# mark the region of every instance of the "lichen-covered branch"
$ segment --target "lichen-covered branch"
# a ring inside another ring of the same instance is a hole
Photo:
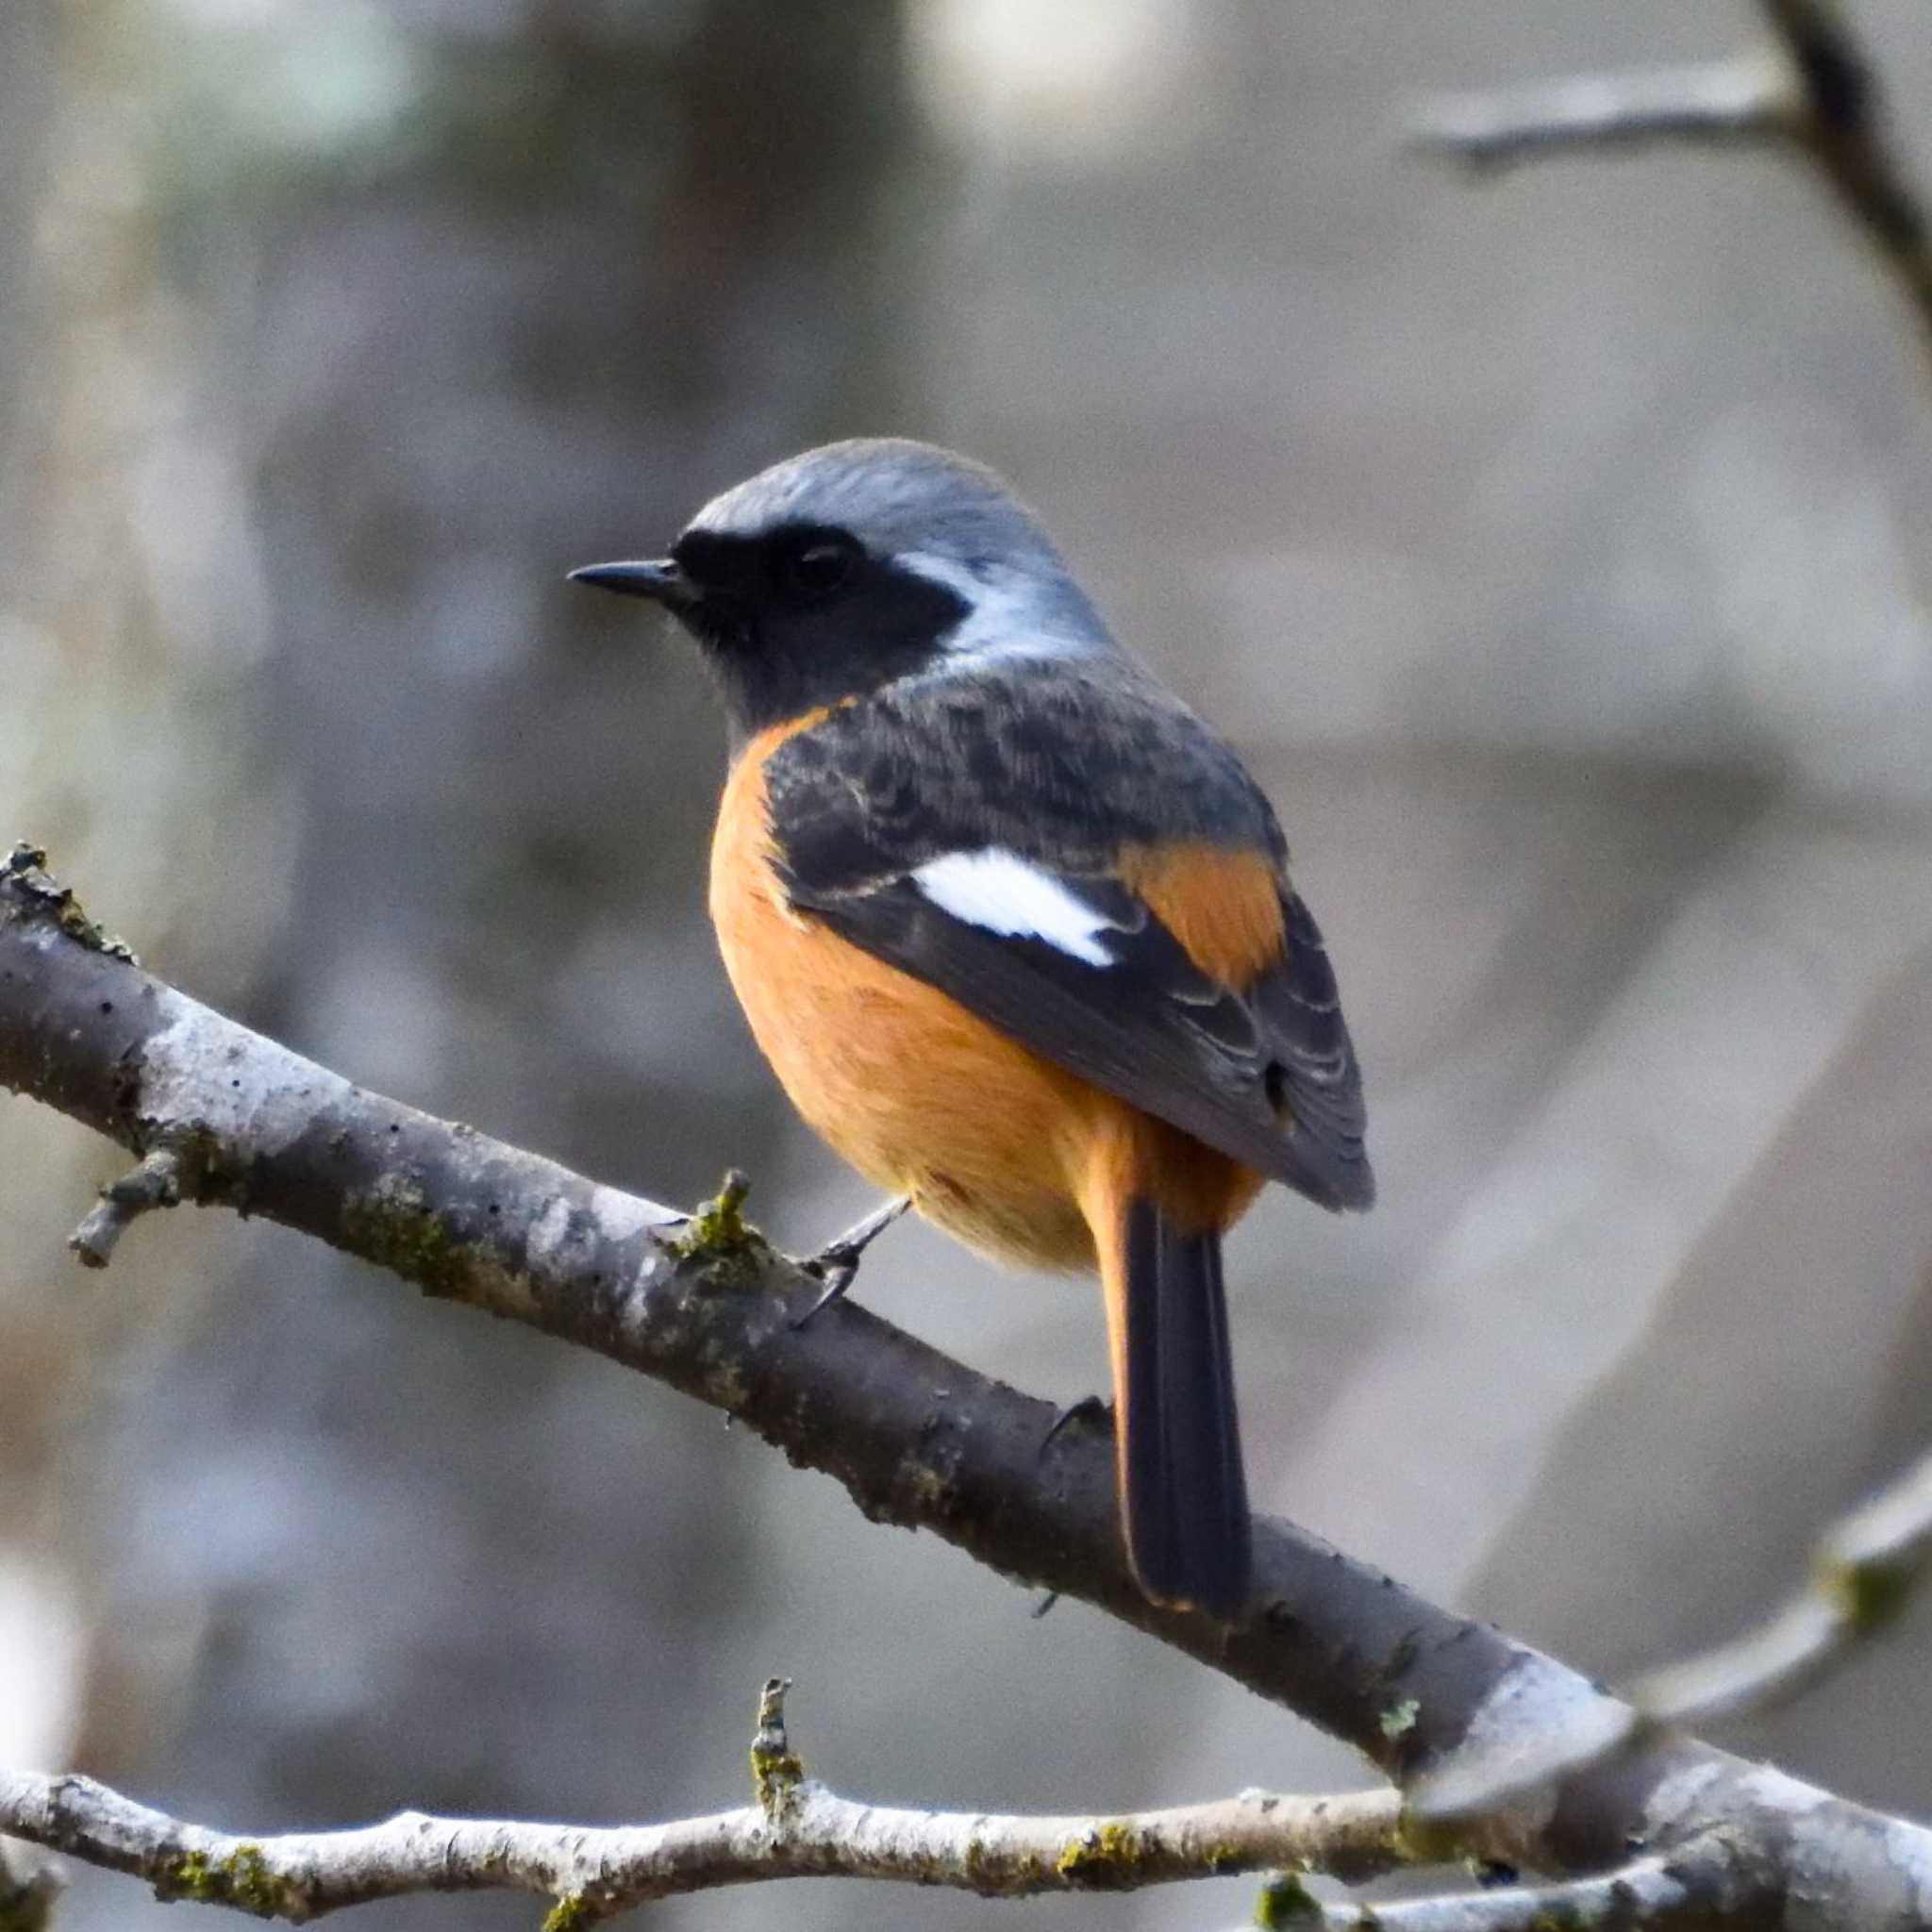
[[[1914,1924],[1932,1920],[1932,1834],[1679,1737],[1650,1740],[1508,1806],[1464,1817],[1451,1802],[1465,1765],[1484,1790],[1549,1735],[1616,1729],[1627,1710],[1576,1674],[1485,1625],[1449,1613],[1285,1522],[1257,1520],[1251,1613],[1236,1628],[1149,1605],[1127,1570],[1115,1520],[1110,1445],[1103,1425],[1072,1426],[1046,1442],[1053,1411],[845,1302],[794,1328],[822,1284],[765,1245],[731,1196],[692,1217],[590,1182],[552,1162],[369,1092],[180,994],[111,947],[25,855],[0,868],[0,1081],[93,1126],[140,1157],[163,1146],[177,1156],[180,1198],[268,1217],[384,1267],[426,1291],[520,1321],[663,1381],[740,1419],[799,1463],[833,1474],[872,1519],[929,1530],[1008,1575],[1088,1600],[1348,1740],[1399,1784],[1440,1800],[1409,1825],[1417,1857],[1476,1856],[1558,1876],[1601,1872],[1641,1851],[1666,1857],[1714,1833],[1768,1891],[1798,1890],[1836,1924],[1894,1924],[1901,1896],[1923,1902]]]
[[[1813,166],[1911,302],[1925,346],[1932,350],[1932,226],[1888,124],[1878,75],[1840,0],[1757,0],[1772,42],[1761,55],[1674,70],[1574,78],[1536,87],[1440,97],[1416,113],[1412,133],[1418,144],[1453,155],[1481,168],[1496,168],[1558,153],[1631,147],[1662,142],[1779,143]]]
[[[988,1896],[1018,1897],[1056,1891],[1128,1890],[1182,1879],[1287,1867],[1360,1880],[1402,1862],[1406,1855],[1392,1791],[1299,1800],[1256,1792],[1211,1804],[1118,1817],[1029,1817],[921,1811],[852,1802],[810,1780],[784,1740],[780,1686],[770,1685],[753,1760],[757,1802],[739,1809],[653,1825],[619,1828],[433,1817],[411,1811],[360,1829],[244,1838],[175,1820],[83,1777],[0,1772],[0,1830],[146,1881],[162,1899],[188,1899],[299,1922],[378,1899],[433,1891],[516,1890],[552,1901],[551,1925],[578,1928],[654,1899],[730,1885],[808,1876],[864,1878],[964,1889]]]
[[[738,1884],[812,1876],[864,1878],[969,1890],[986,1896],[1019,1897],[1055,1891],[1124,1890],[1204,1876],[1283,1869],[1362,1881],[1411,1857],[1392,1790],[1296,1799],[1256,1791],[1205,1805],[1110,1817],[1034,1817],[924,1811],[855,1803],[809,1779],[785,1731],[785,1679],[772,1679],[762,1691],[751,1757],[755,1803],[734,1810],[654,1825],[615,1828],[401,1814],[379,1824],[347,1830],[246,1837],[183,1823],[83,1777],[0,1772],[0,1831],[144,1880],[162,1900],[185,1899],[301,1923],[373,1900],[426,1892],[515,1889],[551,1901],[551,1926],[576,1929],[658,1898]],[[35,1896],[42,1907],[52,1890],[42,1882]]]
[[[1545,1927],[1707,1924],[1759,1903],[1748,1867],[1708,1838],[1580,1880],[1542,1888],[1517,1886],[1370,1907],[1317,1904],[1302,1881],[1312,1873],[1358,1883],[1427,1855],[1391,1790],[1297,1799],[1255,1791],[1211,1804],[1109,1817],[1034,1817],[923,1811],[853,1803],[810,1779],[788,1735],[784,1705],[790,1680],[772,1678],[761,1691],[750,1759],[755,1803],[736,1810],[648,1826],[611,1828],[433,1817],[412,1811],[365,1828],[247,1838],[179,1822],[84,1777],[0,1773],[0,1829],[146,1881],[163,1900],[185,1898],[296,1923],[378,1899],[432,1891],[516,1890],[550,1900],[552,1932],[571,1932],[656,1899],[724,1886],[814,1875],[945,1886],[1000,1898],[1081,1890],[1119,1891],[1200,1877],[1273,1870],[1257,1913],[1263,1925],[1382,1926],[1405,1932],[1543,1932]]]

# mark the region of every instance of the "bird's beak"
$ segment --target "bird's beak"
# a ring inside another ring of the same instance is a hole
[[[588,584],[616,593],[648,599],[675,613],[690,609],[698,600],[697,591],[672,559],[608,562],[578,568],[568,573],[570,581]]]

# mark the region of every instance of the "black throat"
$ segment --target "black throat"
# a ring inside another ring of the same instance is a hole
[[[790,525],[752,538],[689,531],[674,549],[675,559],[696,597],[678,616],[696,640],[721,688],[735,745],[772,726],[874,691],[940,660],[949,636],[971,612],[970,602],[949,587],[865,552],[841,532]],[[837,546],[843,559],[842,573],[832,585],[803,583],[798,561]]]

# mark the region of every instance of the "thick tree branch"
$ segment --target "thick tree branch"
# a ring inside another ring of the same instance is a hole
[[[179,1822],[83,1777],[0,1772],[0,1830],[147,1881],[163,1899],[188,1898],[299,1923],[377,1899],[426,1892],[513,1889],[555,1901],[552,1924],[575,1928],[661,1897],[731,1885],[806,1876],[855,1877],[951,1887],[1005,1898],[1071,1890],[1120,1890],[1208,1875],[1283,1868],[1362,1880],[1405,1861],[1397,1799],[1391,1791],[1300,1800],[1256,1792],[1216,1803],[1119,1817],[1024,1817],[896,1809],[844,1800],[807,1777],[783,1731],[782,1679],[767,1687],[751,1759],[758,1803],[731,1811],[648,1826],[615,1828],[433,1817],[412,1811],[365,1828],[245,1838]]]
[[[158,1146],[175,1154],[181,1198],[275,1220],[388,1269],[434,1295],[473,1305],[591,1349],[727,1411],[805,1465],[835,1475],[872,1519],[932,1530],[1008,1576],[1096,1603],[1355,1743],[1382,1769],[1399,1774],[1446,1749],[1487,1692],[1531,1658],[1493,1631],[1446,1614],[1289,1524],[1264,1522],[1257,1533],[1256,1615],[1238,1630],[1150,1605],[1133,1581],[1121,1548],[1106,1424],[1076,1423],[1046,1442],[1055,1410],[942,1355],[847,1301],[826,1308],[802,1330],[789,1324],[820,1292],[817,1278],[770,1249],[739,1214],[735,1191],[694,1216],[594,1184],[547,1160],[369,1092],[182,995],[124,958],[90,947],[26,854],[0,880],[0,1081],[66,1111],[143,1158]]]
[[[1482,1791],[1551,1733],[1624,1725],[1625,1708],[1559,1664],[1424,1600],[1287,1523],[1256,1524],[1254,1608],[1236,1629],[1150,1606],[1125,1568],[1115,1518],[1110,1445],[1095,1428],[1069,1428],[1043,1449],[1052,1408],[964,1367],[849,1303],[831,1307],[802,1331],[789,1324],[818,1291],[813,1276],[771,1251],[727,1202],[683,1223],[672,1210],[587,1181],[551,1162],[373,1094],[196,1004],[109,949],[25,852],[0,871],[0,1081],[71,1114],[142,1156],[164,1146],[179,1158],[181,1198],[269,1217],[385,1267],[430,1292],[520,1321],[665,1381],[738,1417],[801,1464],[834,1474],[871,1518],[930,1530],[1003,1573],[1092,1602],[1346,1740],[1401,1784],[1428,1780],[1435,1801],[1418,1850],[1475,1854],[1557,1874],[1603,1872],[1632,1853],[1670,1855],[1716,1830],[1755,1888],[1799,1890],[1839,1924],[1894,1924],[1900,1897],[1915,1899],[1913,1923],[1932,1924],[1932,1835],[1684,1739],[1653,1740],[1482,1819],[1458,1819],[1453,1799],[1464,1766]]]
[[[1483,168],[1498,168],[1555,153],[1637,146],[1662,141],[1734,143],[1782,142],[1813,166],[1907,295],[1928,347],[1932,347],[1932,227],[1887,123],[1878,75],[1839,0],[1757,0],[1774,43],[1765,56],[1653,73],[1581,77],[1522,90],[1444,96],[1425,106],[1414,116],[1414,141]]]

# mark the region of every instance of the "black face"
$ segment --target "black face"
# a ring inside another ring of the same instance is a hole
[[[969,612],[965,600],[942,585],[874,558],[849,533],[821,525],[786,525],[754,538],[689,530],[672,549],[682,585],[675,614],[698,640],[722,680],[734,726],[750,733],[847,697],[863,694],[933,661],[946,634]]]

